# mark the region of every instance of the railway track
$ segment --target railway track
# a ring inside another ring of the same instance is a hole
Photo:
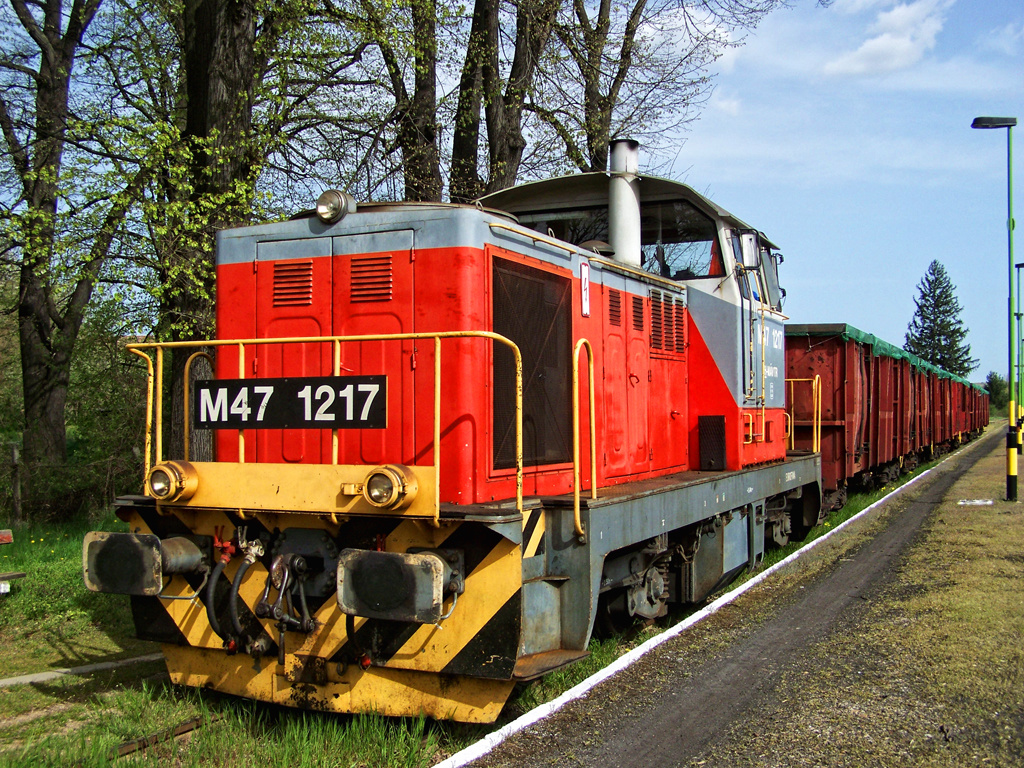
[[[216,722],[222,719],[220,716],[215,715],[208,717],[196,717],[183,722],[177,725],[131,741],[125,742],[110,752],[109,757],[112,760],[145,751],[151,747],[183,737],[202,727]]]

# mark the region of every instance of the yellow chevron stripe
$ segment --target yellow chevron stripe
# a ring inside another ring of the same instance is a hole
[[[348,638],[346,630],[346,615],[342,613],[338,607],[336,599],[333,595],[314,615],[319,625],[317,630],[305,637],[299,648],[292,648],[290,642],[297,642],[292,636],[296,633],[286,633],[286,648],[289,653],[308,654],[329,659],[344,645]],[[437,529],[420,521],[408,520],[399,524],[385,540],[385,551],[405,551],[410,546],[433,547],[430,536],[439,537],[440,533]],[[354,617],[354,630],[358,631],[367,620],[362,617]]]
[[[342,671],[337,665],[326,665],[327,685],[292,684],[286,680],[275,660],[264,658],[259,664],[242,654],[227,657],[223,652],[172,645],[163,645],[172,683],[198,687],[210,687],[235,695],[322,711],[347,713],[373,711],[392,716],[426,716],[468,722],[490,723],[495,720],[514,685],[512,681],[447,676],[403,670],[372,667],[365,671],[351,665]]]
[[[523,558],[535,556],[540,545],[543,540],[546,527],[546,515],[544,509],[536,509],[531,511],[528,515],[524,515],[524,531],[529,523],[535,515],[538,519],[529,540],[523,542]]]
[[[386,667],[429,671],[440,671],[457,655],[520,588],[522,579],[521,551],[519,546],[503,538],[499,543],[467,578],[465,593],[459,597],[454,612],[440,627],[433,625],[422,625],[388,663]],[[450,602],[445,602],[446,611],[451,606]]]
[[[475,570],[466,577],[466,591],[459,598],[453,614],[439,626],[422,625],[387,664],[387,668],[437,672],[444,668],[481,630],[521,586],[522,558],[520,546],[501,538]],[[347,642],[346,619],[332,597],[315,614],[319,627],[309,635],[288,631],[285,636],[286,654],[304,654],[321,658],[331,658]],[[164,601],[164,607],[193,647],[221,651],[222,642],[211,631],[202,602]],[[403,552],[412,547],[438,547],[452,534],[452,526],[437,528],[418,520],[403,520],[386,539],[385,550]],[[229,536],[235,533],[232,524],[222,512],[186,512],[189,527],[198,534],[213,535],[216,526],[224,526],[223,535]],[[240,589],[240,595],[252,609],[261,596],[268,572],[257,562],[250,568]],[[269,529],[287,527],[291,516],[264,515],[258,516]],[[168,594],[191,594],[191,589],[183,578],[177,577],[169,585]],[[543,537],[542,519],[528,545],[534,553]],[[302,520],[303,527],[334,528],[324,521],[312,517]],[[231,581],[242,561],[237,557],[225,570],[223,578]],[[264,628],[276,640],[278,636],[273,620],[262,620]],[[353,625],[359,629],[367,619],[356,617]],[[142,521],[136,516],[135,523],[144,529]],[[449,600],[444,609],[452,608]]]

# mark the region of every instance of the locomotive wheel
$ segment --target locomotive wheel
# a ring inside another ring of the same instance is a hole
[[[635,634],[654,624],[655,619],[642,617],[638,615],[630,615],[627,607],[628,603],[627,590],[623,589],[616,589],[601,595],[599,599],[595,623],[594,634],[600,638],[605,639]]]
[[[771,541],[773,545],[780,548],[784,547],[789,543],[790,537],[790,532],[785,520],[781,520],[771,521],[769,528],[771,529],[766,532],[766,537]]]

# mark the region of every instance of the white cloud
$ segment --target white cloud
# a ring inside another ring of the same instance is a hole
[[[1024,47],[1024,22],[1020,23],[1010,23],[989,33],[982,41],[982,47],[993,51],[1015,57]]]
[[[709,101],[709,107],[721,113],[734,117],[738,117],[742,110],[742,104],[740,98],[724,96],[716,92]]]
[[[978,61],[968,56],[958,56],[943,60],[928,59],[922,65],[893,74],[875,87],[888,91],[930,93],[951,98],[973,95],[983,97],[1013,92],[1019,89],[1021,79],[1018,73],[1008,68]]]
[[[835,75],[868,75],[892,72],[909,68],[919,62],[927,52],[935,47],[937,35],[942,30],[946,12],[955,0],[916,0],[909,3],[902,3],[889,10],[879,12],[871,30],[875,34],[854,51],[845,54],[825,64],[825,73]]]
[[[837,0],[832,7],[837,11],[848,14],[855,14],[881,6],[888,6],[893,4],[896,0]]]

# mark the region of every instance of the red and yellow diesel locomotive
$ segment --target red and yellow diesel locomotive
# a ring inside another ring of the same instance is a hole
[[[683,184],[638,175],[636,143],[614,145],[610,173],[590,173],[523,185],[483,198],[478,205],[357,203],[343,192],[324,193],[315,212],[285,222],[221,231],[217,245],[217,339],[200,342],[132,345],[149,363],[152,422],[144,495],[121,498],[117,508],[130,533],[90,533],[84,544],[85,581],[92,590],[129,594],[139,635],[162,642],[172,681],[268,701],[322,710],[494,721],[513,686],[583,657],[596,622],[619,617],[658,617],[670,603],[699,601],[743,568],[757,564],[768,542],[803,535],[821,515],[820,454],[787,450],[785,339],[776,247],[762,235]],[[213,431],[213,456],[164,456],[161,396],[167,353],[213,358],[214,378],[187,382],[185,429]]]

